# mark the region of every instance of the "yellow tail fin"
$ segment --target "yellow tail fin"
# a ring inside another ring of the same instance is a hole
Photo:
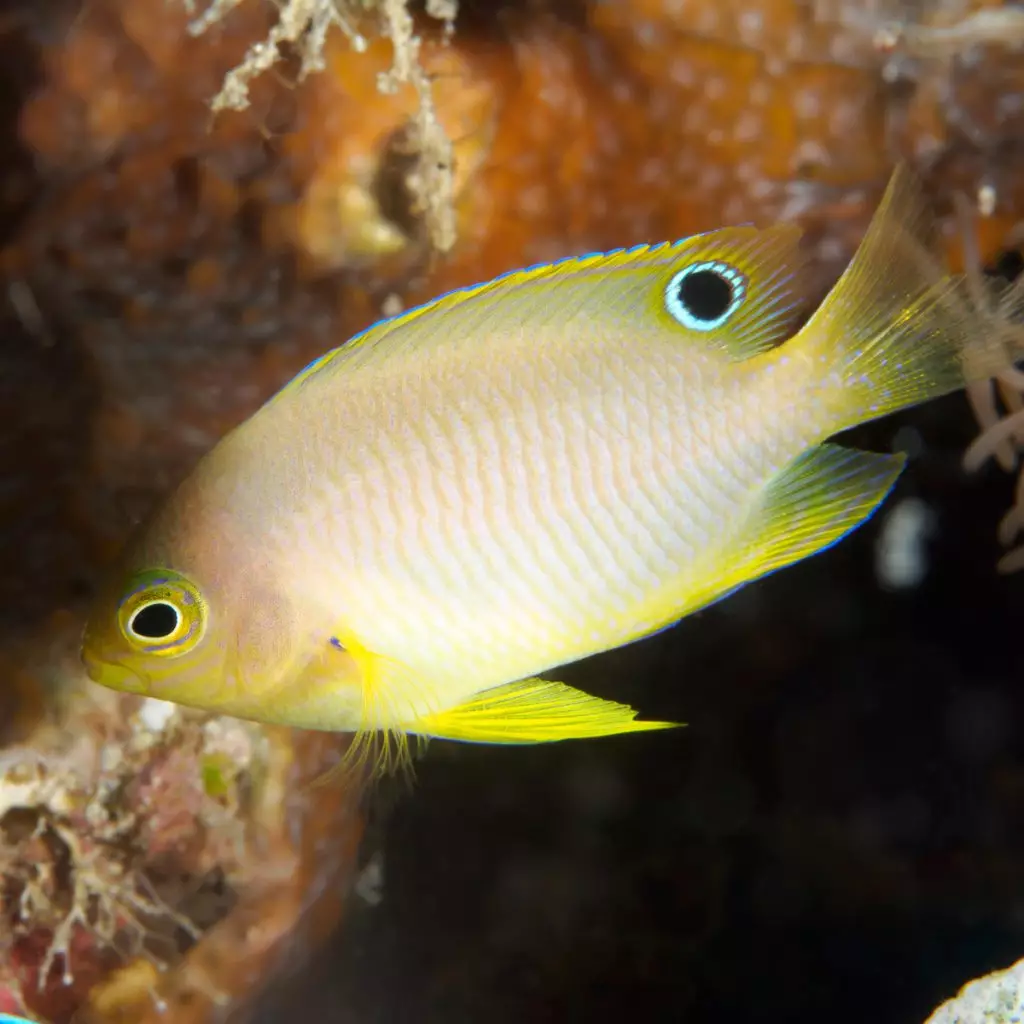
[[[836,431],[956,391],[972,380],[984,379],[1006,368],[1010,359],[1003,341],[988,329],[971,300],[964,276],[946,275],[937,243],[937,229],[916,180],[905,167],[898,167],[854,259],[819,309],[798,336],[838,387]]]

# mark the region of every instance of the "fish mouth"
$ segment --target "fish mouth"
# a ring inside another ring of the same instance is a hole
[[[87,675],[91,681],[111,689],[137,694],[146,694],[148,690],[148,682],[136,671],[121,662],[98,658],[83,649],[81,657]]]

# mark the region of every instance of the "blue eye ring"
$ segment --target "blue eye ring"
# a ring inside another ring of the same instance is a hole
[[[136,652],[162,657],[174,657],[187,653],[201,641],[207,625],[208,613],[206,603],[197,587],[182,575],[169,570],[143,571],[132,580],[118,610],[118,622],[122,636]],[[155,612],[157,629],[139,628],[147,614],[152,617]]]
[[[742,304],[746,296],[747,282],[745,275],[738,269],[730,264],[717,260],[705,260],[687,266],[676,272],[667,284],[664,294],[665,307],[674,319],[687,329],[703,332],[712,331],[724,325]],[[702,310],[692,301],[688,306],[683,290],[688,280],[695,284],[698,275],[704,280],[702,286],[708,294],[699,297],[706,307]]]

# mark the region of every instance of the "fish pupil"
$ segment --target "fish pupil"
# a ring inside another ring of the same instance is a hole
[[[677,296],[682,308],[694,318],[703,321],[714,321],[723,316],[728,310],[733,300],[733,283],[722,274],[709,268],[694,271],[685,275],[679,283]]]
[[[132,617],[131,628],[134,633],[142,638],[156,640],[163,639],[173,634],[178,627],[180,620],[179,612],[172,604],[165,602],[153,602],[143,607]]]

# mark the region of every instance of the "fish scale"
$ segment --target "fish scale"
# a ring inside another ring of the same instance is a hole
[[[515,656],[516,671],[532,672],[567,659],[593,646],[592,631],[587,628],[604,604],[602,628],[613,629],[613,640],[637,627],[630,609],[651,603],[678,575],[673,569],[692,556],[693,524],[680,517],[681,497],[693,497],[683,485],[684,474],[670,475],[674,452],[688,447],[667,416],[649,417],[646,436],[620,435],[603,428],[602,408],[587,415],[586,408],[562,416],[549,394],[560,385],[547,379],[561,370],[542,361],[502,432],[498,431],[506,465],[518,461],[528,474],[522,488],[501,498],[512,505],[511,526],[504,537],[533,535],[534,543],[521,564],[532,567],[532,586],[514,572],[481,582],[507,597],[517,583],[522,602],[506,611],[498,600],[493,615],[474,614],[479,592],[464,573],[453,576],[463,563],[452,551],[471,551],[473,564],[481,566],[491,540],[484,531],[469,531],[442,558],[434,538],[420,532],[440,503],[437,461],[450,431],[438,429],[431,455],[420,437],[412,454],[400,459],[397,449],[377,457],[410,485],[409,491],[429,513],[382,527],[383,535],[396,525],[395,545],[400,545],[405,559],[399,572],[411,590],[432,594],[432,609],[417,629],[435,636],[410,666],[424,676],[437,674],[436,663],[457,674],[478,667],[473,664]],[[611,502],[583,501],[576,481],[595,478],[594,463],[615,446],[630,446],[643,468]],[[676,530],[648,531],[646,549],[633,551],[624,525],[636,514],[632,494],[638,486],[650,492],[664,522],[675,521]],[[372,648],[394,643],[378,624],[387,622],[386,609],[373,601],[358,612],[348,609],[349,622]],[[452,406],[423,413],[438,420],[468,418],[479,428],[481,421],[468,415],[465,408],[480,409],[472,395],[458,397]],[[622,579],[636,566],[650,574],[647,588],[628,601]],[[460,507],[451,518],[458,521],[467,503],[463,496],[480,491],[480,481],[468,475],[454,491],[460,495]],[[415,385],[416,397],[405,396],[411,408],[437,397],[432,380]],[[662,399],[677,406],[686,388],[680,383],[661,390]],[[592,356],[593,370],[582,378],[598,382],[602,368]],[[619,406],[636,404],[636,398],[619,392]],[[493,493],[487,509],[492,516],[501,505]],[[598,524],[603,519],[611,526],[602,540]],[[360,590],[360,570],[353,568],[354,590]],[[706,541],[714,534],[711,522],[699,539]],[[555,409],[545,419],[542,410],[547,403]],[[454,630],[460,645],[455,647],[449,635]],[[636,377],[635,384],[646,389],[646,381]],[[402,544],[408,530],[414,537]],[[479,669],[468,678],[479,680]]]

